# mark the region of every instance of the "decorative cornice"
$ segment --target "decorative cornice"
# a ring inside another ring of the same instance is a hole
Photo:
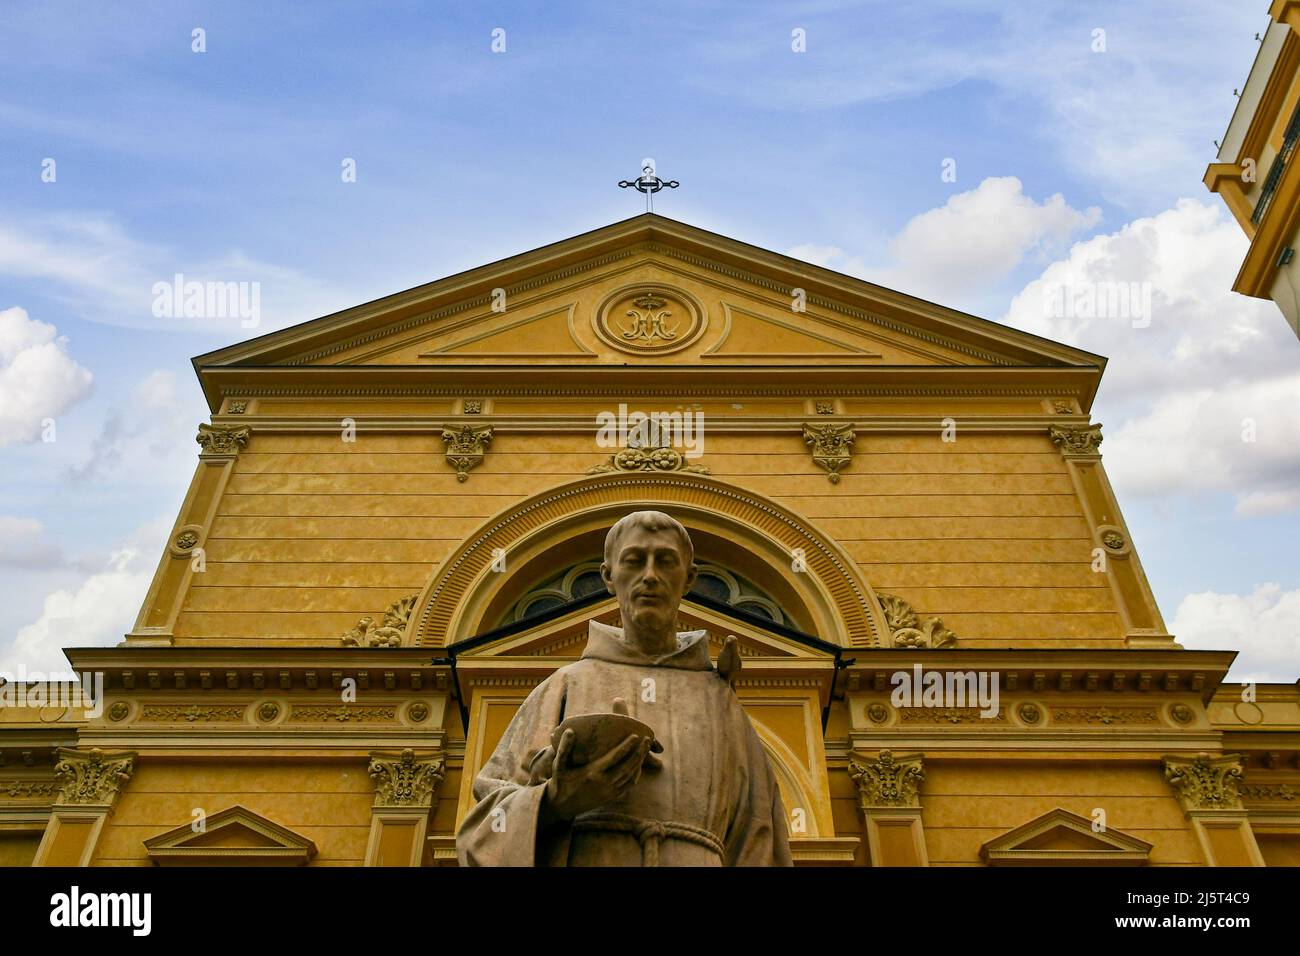
[[[344,398],[367,397],[457,397],[465,387],[457,383],[442,384],[430,383],[418,385],[222,385],[218,387],[219,394],[247,394],[261,398],[337,397]],[[844,386],[822,383],[820,390],[826,394],[842,397],[902,397],[925,396],[984,398],[991,397],[1044,398],[1061,392],[1058,384],[1035,387],[988,386],[978,387],[897,385],[893,386]],[[541,398],[586,395],[608,398],[610,388],[607,384],[560,386],[519,386],[502,382],[492,384],[494,395]],[[737,386],[700,383],[689,386],[690,393],[708,396],[731,396],[743,393],[751,397],[799,397],[806,394],[808,385],[770,386]],[[683,386],[636,385],[637,394],[649,397],[681,397]],[[721,368],[702,369],[714,379]],[[385,372],[384,367],[366,367],[365,372]],[[469,370],[477,372],[489,371],[486,367],[474,366]],[[861,372],[876,372],[875,368],[865,365]],[[1025,369],[1026,374],[1042,371],[1038,369]],[[927,429],[933,430],[932,420],[927,419]],[[953,368],[952,373],[962,372],[962,368]],[[1015,367],[1001,371],[1018,372]]]
[[[918,789],[924,777],[921,755],[917,754],[895,758],[890,751],[884,750],[875,758],[849,756],[848,773],[857,786],[860,807],[864,812],[877,807],[919,807]]]
[[[97,748],[87,751],[59,748],[55,773],[62,785],[58,800],[60,804],[111,806],[134,770],[135,752],[117,752],[107,753]]]
[[[339,352],[349,350],[392,335],[411,330],[449,316],[477,308],[490,308],[493,302],[492,293],[465,298],[449,306],[423,313],[400,323],[386,325],[279,364],[287,366],[306,365]],[[628,247],[609,254],[539,276],[527,281],[505,287],[508,297],[513,299],[522,293],[562,279],[630,257],[638,251],[636,247]]]
[[[1066,426],[1051,424],[1048,428],[1049,437],[1065,457],[1099,457],[1099,447],[1103,439],[1100,424],[1077,426]]]
[[[995,365],[1004,366],[1013,364],[1006,358],[987,351],[975,348],[947,337],[938,336],[913,326],[891,320],[874,313],[850,306],[817,294],[809,294],[806,299],[808,303],[863,320],[906,336],[919,339],[981,359]],[[660,253],[690,264],[788,296],[790,290],[788,286],[749,271],[722,264],[712,259],[687,253],[676,248],[651,242],[647,247],[648,251]]]
[[[408,748],[398,753],[372,752],[368,771],[376,789],[374,807],[411,807],[430,808],[438,787],[442,782],[445,771],[445,759],[440,753],[417,757],[414,751]]]
[[[373,617],[368,616],[361,618],[353,628],[343,634],[341,638],[342,645],[348,647],[372,647],[379,648],[401,646],[403,637],[419,594],[412,594],[393,603],[384,612],[382,625],[375,628]]]
[[[815,425],[802,423],[804,442],[811,448],[813,461],[828,471],[828,479],[833,485],[840,482],[840,469],[848,466],[851,461],[852,448],[855,438],[855,425],[851,423],[838,424],[832,423]]]
[[[199,423],[196,441],[201,447],[200,457],[232,457],[236,455],[252,434],[248,426],[217,426]]]
[[[1240,809],[1242,805],[1239,793],[1243,775],[1242,761],[1237,753],[1215,757],[1203,752],[1193,758],[1166,756],[1164,763],[1165,778],[1175,790],[1184,810]]]
[[[897,596],[876,592],[887,622],[890,628],[892,646],[912,648],[942,648],[955,646],[957,642],[956,634],[944,627],[940,618],[932,617],[922,620],[909,603]]]
[[[487,447],[491,442],[493,434],[493,426],[484,426],[476,427],[467,424],[459,426],[445,426],[441,439],[447,445],[446,454],[446,461],[456,472],[458,481],[463,482],[467,480],[469,470],[481,463]]]

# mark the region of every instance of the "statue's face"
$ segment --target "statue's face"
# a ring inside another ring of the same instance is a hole
[[[687,564],[678,536],[666,527],[653,531],[639,525],[634,525],[621,535],[617,543],[612,565],[602,564],[601,572],[607,586],[617,597],[625,626],[650,631],[661,631],[674,627],[681,598],[695,581],[697,570],[695,564]]]

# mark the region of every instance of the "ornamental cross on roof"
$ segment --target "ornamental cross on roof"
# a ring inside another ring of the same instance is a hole
[[[653,161],[646,161],[642,168],[642,175],[633,181],[623,180],[618,183],[620,188],[633,188],[645,195],[647,212],[653,212],[653,194],[665,188],[676,188],[681,184],[677,181],[664,181],[656,175]]]

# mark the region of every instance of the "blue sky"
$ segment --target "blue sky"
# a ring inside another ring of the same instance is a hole
[[[57,644],[114,643],[129,629],[194,465],[193,426],[207,415],[188,361],[190,356],[637,214],[641,198],[614,186],[649,156],[683,187],[658,202],[663,214],[1110,355],[1095,418],[1106,424],[1106,464],[1167,621],[1187,646],[1243,648],[1236,676],[1292,680],[1300,669],[1300,564],[1290,547],[1300,530],[1300,347],[1272,305],[1228,293],[1246,242],[1201,180],[1268,22],[1266,4],[986,3],[633,4],[245,3],[56,3],[7,3],[0,13],[0,404],[0,505],[0,586],[9,608],[0,631],[0,664],[46,662]],[[262,283],[262,324],[154,318],[151,285],[175,274]],[[1058,322],[1042,314],[1043,282],[1146,282],[1155,291],[1151,325]],[[57,423],[53,443],[32,431],[47,416]],[[357,182],[342,182],[341,162],[356,160]],[[1257,425],[1257,441],[1240,440],[1244,418]],[[505,30],[505,52],[492,52],[492,30]],[[192,51],[194,29],[205,30],[206,52]],[[55,159],[56,181],[41,181],[45,159]],[[792,51],[792,30],[806,35],[806,53]]]

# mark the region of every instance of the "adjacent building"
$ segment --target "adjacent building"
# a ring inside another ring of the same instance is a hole
[[[1271,23],[1260,37],[1259,51],[1238,95],[1238,104],[1220,143],[1216,161],[1208,166],[1204,180],[1207,187],[1221,196],[1251,242],[1232,288],[1239,293],[1275,301],[1290,327],[1300,336],[1300,262],[1296,262],[1296,249],[1300,244],[1300,166],[1295,151],[1300,135],[1300,5],[1296,0],[1274,0],[1270,8]]]

